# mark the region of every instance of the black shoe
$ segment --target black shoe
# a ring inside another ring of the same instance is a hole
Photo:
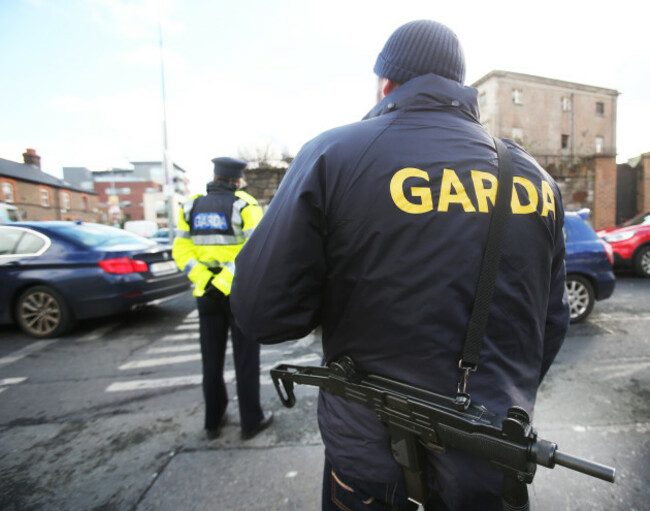
[[[263,417],[259,424],[256,427],[249,431],[241,431],[241,440],[248,440],[253,438],[259,433],[265,429],[269,427],[273,420],[273,414],[271,411],[263,412]]]
[[[214,440],[220,436],[221,430],[227,421],[227,415],[225,412],[216,428],[205,428],[206,435],[207,440]]]

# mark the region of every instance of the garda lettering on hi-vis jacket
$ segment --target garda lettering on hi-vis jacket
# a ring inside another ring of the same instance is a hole
[[[404,168],[395,173],[390,182],[390,191],[392,199],[398,208],[407,213],[414,214],[420,214],[430,212],[435,210],[445,212],[449,210],[450,205],[457,204],[467,213],[476,212],[488,212],[488,200],[494,206],[498,185],[497,177],[490,173],[471,170],[471,181],[472,189],[467,190],[453,169],[443,169],[438,202],[434,209],[432,190],[430,186],[422,186],[411,185],[408,189],[414,200],[409,200],[405,194],[405,180],[413,178],[427,183],[430,181],[428,173],[418,168]],[[513,190],[511,204],[513,214],[528,214],[539,212],[543,217],[551,213],[556,217],[555,208],[555,199],[550,184],[540,176],[540,182],[538,188],[529,180],[519,176],[513,176]]]
[[[192,219],[192,225],[193,229],[198,230],[208,229],[227,230],[229,226],[227,216],[221,213],[215,213],[199,213],[194,215]]]

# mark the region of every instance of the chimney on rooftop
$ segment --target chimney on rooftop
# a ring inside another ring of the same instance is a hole
[[[23,153],[24,163],[27,165],[32,165],[40,169],[40,163],[41,157],[36,153],[35,149],[31,149],[27,148],[25,153]]]

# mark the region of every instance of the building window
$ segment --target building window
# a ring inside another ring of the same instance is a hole
[[[571,101],[569,97],[562,97],[561,103],[562,107],[562,111],[570,111],[571,109]]]
[[[603,102],[596,102],[596,114],[599,115],[604,115],[605,111],[604,104]]]
[[[567,134],[562,134],[561,137],[561,148],[563,149],[567,149],[569,145],[569,135]]]
[[[523,91],[520,89],[513,89],[512,94],[513,102],[516,104],[522,104],[523,102]]]
[[[595,152],[598,154],[603,152],[604,146],[604,138],[601,136],[597,136],[595,139]]]
[[[513,127],[512,130],[512,139],[520,144],[523,140],[523,129],[518,127]]]
[[[88,199],[86,196],[82,196],[82,208],[84,211],[88,211]]]
[[[15,197],[14,193],[13,184],[8,182],[3,182],[2,185],[2,189],[4,200],[5,202],[9,202],[13,203],[15,201]]]
[[[49,207],[50,203],[49,190],[44,188],[40,188],[39,190],[40,194],[40,202],[43,207]]]
[[[127,187],[122,187],[124,188],[108,188],[106,191],[107,194],[112,195],[130,195],[131,193],[131,188]]]
[[[70,204],[70,194],[66,192],[61,192],[61,201],[62,209],[66,210],[67,211],[71,209]]]
[[[486,106],[487,102],[487,94],[484,92],[482,92],[479,96],[479,105],[482,107]]]

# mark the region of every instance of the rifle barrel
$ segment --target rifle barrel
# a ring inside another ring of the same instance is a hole
[[[613,483],[615,482],[616,469],[588,460],[587,460],[558,451],[555,451],[554,456],[555,463],[570,469]]]

